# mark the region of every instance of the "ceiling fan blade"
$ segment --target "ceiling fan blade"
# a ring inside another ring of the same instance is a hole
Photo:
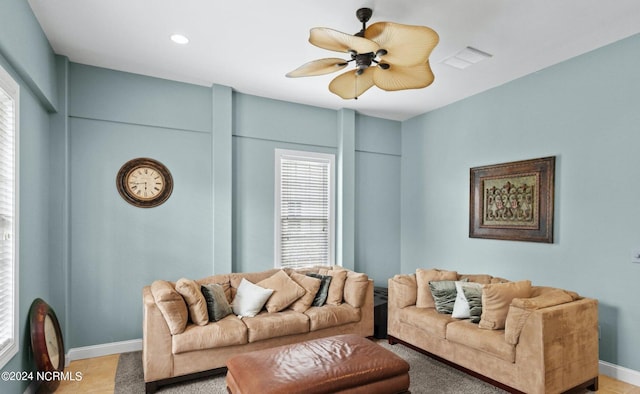
[[[364,70],[364,71],[361,75],[357,75],[355,70],[348,71],[334,78],[329,85],[329,90],[333,93],[344,99],[353,99],[358,97],[361,95],[374,85],[373,78],[373,71],[371,67]]]
[[[426,63],[432,51],[439,41],[439,37],[437,33],[430,28],[423,26],[419,26],[399,24],[391,22],[378,22],[368,27],[365,32],[365,37],[377,43],[381,48],[388,52],[384,55],[380,56],[381,60],[387,63],[404,66],[411,66]]]
[[[311,61],[286,74],[286,77],[294,78],[295,77],[300,77],[315,76],[327,74],[343,69],[347,65],[347,61],[339,58],[325,58],[322,59]]]
[[[408,89],[416,89],[423,88],[430,85],[434,80],[434,75],[428,62],[423,64],[412,66],[404,66],[392,65],[386,70],[379,67],[374,67],[373,78],[374,84],[381,89],[388,91],[392,91]]]
[[[378,44],[369,39],[348,34],[328,28],[318,27],[310,29],[310,33],[309,42],[314,45],[324,49],[340,52],[347,52],[353,50],[360,54],[372,52],[376,52],[379,48]]]

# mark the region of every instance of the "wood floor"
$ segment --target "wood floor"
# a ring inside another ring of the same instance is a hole
[[[69,366],[64,370],[72,373],[81,372],[83,377],[81,381],[63,381],[55,393],[68,394],[95,394],[109,394],[114,392],[115,377],[119,354],[101,357],[72,361]],[[640,387],[631,385],[600,374],[598,394],[640,394]]]

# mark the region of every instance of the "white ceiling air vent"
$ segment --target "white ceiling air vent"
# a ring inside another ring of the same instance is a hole
[[[459,69],[464,69],[485,59],[492,57],[492,55],[483,51],[468,46],[460,51],[456,54],[450,57],[445,59],[442,62],[440,62]]]

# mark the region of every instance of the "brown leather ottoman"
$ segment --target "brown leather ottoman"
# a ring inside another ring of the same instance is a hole
[[[280,393],[293,394],[338,393],[387,394],[409,392],[409,364],[400,357],[365,338],[355,335],[341,335],[237,355],[228,360],[226,382],[228,391],[233,394],[271,394]]]

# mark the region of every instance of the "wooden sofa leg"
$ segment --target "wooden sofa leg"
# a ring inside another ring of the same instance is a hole
[[[587,389],[591,391],[598,391],[599,387],[599,377],[595,377],[592,381],[590,385],[587,386]]]
[[[145,393],[148,394],[152,394],[156,392],[158,385],[157,387],[157,382],[145,382]]]
[[[398,343],[399,343],[396,339],[396,338],[390,335],[387,336],[388,342],[390,345],[394,345]]]

